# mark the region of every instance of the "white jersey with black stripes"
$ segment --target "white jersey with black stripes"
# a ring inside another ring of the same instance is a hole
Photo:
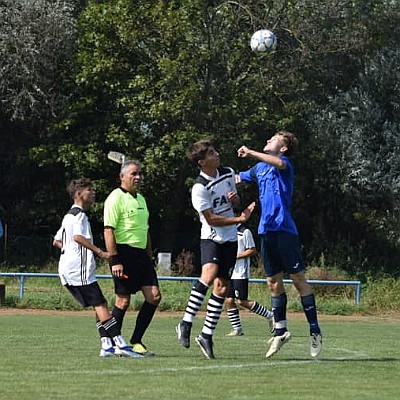
[[[233,207],[227,196],[228,192],[237,192],[235,181],[235,174],[232,168],[218,168],[216,177],[207,176],[204,172],[201,172],[192,188],[191,197],[194,209],[198,212],[201,224],[201,239],[209,239],[219,243],[224,243],[230,241],[237,241],[237,229],[236,225],[222,226],[210,226],[203,215],[204,210],[211,209],[214,214],[226,217],[235,217]]]

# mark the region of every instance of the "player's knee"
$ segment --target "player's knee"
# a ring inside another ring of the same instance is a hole
[[[217,295],[218,296],[222,297],[226,297],[226,295],[228,292],[228,287],[224,286],[217,286],[219,287],[214,287],[213,293]]]
[[[153,306],[157,306],[160,304],[162,297],[160,291],[156,291],[158,292],[145,293],[145,300],[149,303],[155,305]]]
[[[117,296],[115,303],[116,306],[121,309],[126,311],[128,308],[130,304],[130,297],[121,297]]]
[[[293,280],[293,284],[299,292],[301,294],[306,293],[304,294],[308,294],[312,293],[312,287],[307,281],[304,273],[300,273],[298,274],[294,274],[289,277]]]
[[[236,308],[236,306],[235,302],[233,298],[226,298],[225,303],[227,309]]]
[[[242,307],[247,308],[247,301],[242,300],[238,299],[237,300],[237,304]]]
[[[271,292],[272,290],[272,292],[277,290],[278,286],[278,282],[276,280],[272,279],[268,279],[267,281],[267,285],[270,290]]]
[[[161,293],[159,291],[157,294],[153,296],[153,304],[157,306],[160,304],[162,297]]]

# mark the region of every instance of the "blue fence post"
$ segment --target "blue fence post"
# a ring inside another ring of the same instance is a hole
[[[25,275],[21,275],[20,278],[19,296],[20,299],[22,299],[24,294]]]
[[[361,296],[361,282],[359,281],[356,287],[356,304],[358,305],[360,304]]]

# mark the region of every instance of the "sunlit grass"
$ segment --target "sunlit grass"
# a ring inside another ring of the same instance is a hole
[[[189,350],[178,346],[173,328],[181,314],[157,313],[144,339],[145,343],[157,356],[144,359],[98,358],[99,342],[91,313],[78,313],[68,316],[60,311],[59,315],[28,314],[24,315],[0,315],[1,359],[0,367],[1,397],[8,400],[89,399],[194,399],[285,399],[289,400],[392,399],[399,397],[400,350],[398,345],[400,321],[373,317],[327,317],[321,319],[325,349],[317,362],[309,358],[309,340],[306,323],[302,315],[291,318],[288,325],[294,336],[273,359],[265,359],[267,335],[265,322],[247,312],[242,313],[245,335],[241,337],[226,337],[230,324],[224,315],[214,336],[216,360],[206,360],[194,342]],[[123,331],[126,337],[130,335],[137,312],[130,311],[127,316]],[[202,313],[195,320],[193,335],[200,332],[203,319]]]

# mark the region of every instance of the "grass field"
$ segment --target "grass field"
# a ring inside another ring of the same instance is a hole
[[[99,344],[91,313],[83,312],[64,313],[21,312],[0,314],[0,398],[6,400],[77,399],[81,400],[98,399],[136,399],[184,400],[291,399],[317,400],[363,399],[396,399],[400,397],[400,320],[389,317],[321,317],[324,339],[324,352],[317,361],[310,360],[307,326],[301,314],[290,316],[289,325],[294,337],[273,359],[265,360],[266,344],[266,326],[261,319],[243,312],[244,337],[225,337],[230,328],[226,316],[221,319],[214,338],[216,360],[206,360],[194,342],[190,349],[181,348],[176,341],[174,327],[181,314],[158,313],[145,337],[145,343],[158,356],[141,359],[109,358],[103,359],[98,358]],[[129,337],[136,313],[130,312],[126,319],[123,331]],[[203,315],[199,315],[193,329],[193,335],[200,331]]]

